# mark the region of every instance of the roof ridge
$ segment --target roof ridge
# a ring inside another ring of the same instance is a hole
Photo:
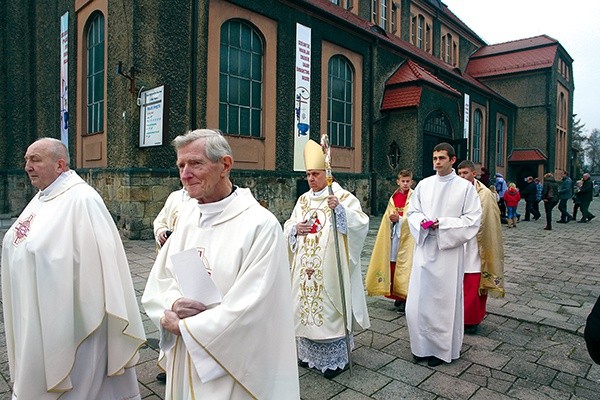
[[[419,70],[420,66],[419,67],[416,63],[409,59],[407,62],[408,66],[416,77],[416,78],[421,79],[423,79],[423,75],[422,74]]]
[[[543,37],[548,39],[552,42],[554,42],[558,43],[559,42],[555,39],[551,37],[546,34],[539,34],[541,35],[537,35],[525,38],[516,39],[497,43],[489,44],[483,47],[492,47],[498,45],[508,44],[510,43],[521,42],[533,39],[541,38]]]

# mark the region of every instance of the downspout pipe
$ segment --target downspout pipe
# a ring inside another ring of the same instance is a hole
[[[191,37],[192,35],[191,51],[190,58],[191,56],[190,97],[190,129],[193,130],[197,129],[197,90],[198,84],[197,80],[198,70],[198,33],[199,29],[198,24],[199,0],[192,0],[192,16]]]
[[[371,183],[370,184],[370,205],[371,215],[378,215],[376,196],[377,196],[377,174],[374,168],[374,129],[375,119],[374,115],[375,111],[374,98],[374,80],[375,50],[380,40],[377,37],[371,45],[370,54],[370,63],[369,74],[370,86],[369,84],[370,92],[369,96],[370,102],[369,129],[369,166]]]

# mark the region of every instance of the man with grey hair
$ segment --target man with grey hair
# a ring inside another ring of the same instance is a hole
[[[580,207],[582,214],[582,218],[577,222],[584,223],[592,220],[596,216],[589,212],[589,208],[590,204],[593,199],[593,184],[589,173],[584,173],[582,178],[582,182],[583,182],[578,194],[578,198],[580,202]]]
[[[30,145],[25,153],[25,170],[33,186],[40,189],[4,236],[2,251],[2,296],[9,368],[13,385],[13,399],[141,399],[134,367],[139,357],[138,350],[146,339],[124,249],[112,218],[98,193],[69,168],[68,150],[58,139],[42,138]]]
[[[212,399],[299,399],[299,385],[295,349],[289,265],[281,226],[273,215],[259,204],[248,189],[234,186],[229,177],[233,162],[232,151],[225,139],[218,130],[199,129],[177,137],[174,141],[180,178],[191,199],[182,206],[172,234],[165,243],[152,269],[142,299],[147,314],[161,330],[161,353],[159,364],[167,373],[166,399],[187,400],[200,396]],[[192,292],[203,270],[214,291],[218,292],[221,300],[209,303]],[[192,275],[186,275],[179,258],[185,255],[197,268]]]

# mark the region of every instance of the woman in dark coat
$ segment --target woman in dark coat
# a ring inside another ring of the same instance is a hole
[[[542,199],[544,203],[544,207],[546,216],[546,226],[544,230],[552,230],[552,210],[558,203],[558,185],[551,172],[544,175],[544,180],[542,194]]]

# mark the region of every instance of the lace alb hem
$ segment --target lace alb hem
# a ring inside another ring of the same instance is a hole
[[[309,367],[324,372],[328,369],[334,370],[338,368],[343,369],[348,363],[348,356],[346,344],[344,337],[327,342],[318,342],[298,336],[297,340],[298,360],[308,363]],[[350,335],[350,346],[353,350],[354,344],[353,335]]]

